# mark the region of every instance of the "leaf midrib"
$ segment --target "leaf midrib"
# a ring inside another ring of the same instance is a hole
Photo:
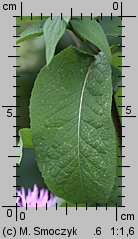
[[[78,158],[78,163],[80,175],[81,185],[82,183],[83,190],[85,190],[85,189],[82,178],[81,171],[83,170],[81,170],[80,155],[80,134],[81,120],[82,106],[83,102],[84,94],[85,89],[89,75],[91,69],[92,63],[91,63],[86,74],[83,85],[80,98],[79,110],[78,115],[78,121],[77,136],[77,144],[78,152],[77,150]]]

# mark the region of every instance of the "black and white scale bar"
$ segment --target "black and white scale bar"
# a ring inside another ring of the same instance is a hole
[[[87,204],[86,202],[86,204],[86,211],[88,207]]]
[[[123,88],[127,87],[123,85],[122,86],[118,86],[119,88]]]
[[[20,156],[7,156],[10,158],[20,158]]]
[[[12,47],[18,48],[22,46],[17,45],[19,46],[16,45]]]
[[[119,106],[120,105],[116,106],[120,108],[125,108],[127,106],[121,106],[123,105]]]
[[[7,56],[10,58],[20,58],[20,56],[16,56],[18,55],[14,56]],[[17,46],[16,45],[16,47],[17,47]]]
[[[4,208],[18,208],[16,207],[20,208],[21,207],[17,205],[15,206],[11,205],[13,206],[1,206]]]
[[[125,58],[127,56],[121,55],[123,56],[118,56],[118,58]]]
[[[121,168],[119,167],[124,168],[130,168],[130,165],[120,165],[117,167]]]
[[[126,47],[122,45],[118,45],[118,47],[124,48]]]
[[[137,116],[133,115],[125,115],[119,116],[121,115],[117,116],[121,118],[123,117],[128,118],[135,118]]]
[[[123,11],[123,3],[121,1],[121,15],[120,13],[121,17],[120,15],[122,21]]]
[[[130,68],[130,66],[128,65],[118,65],[119,68]]]
[[[119,38],[125,38],[127,36],[122,35],[118,35]]]
[[[117,16],[120,18],[136,18],[136,16],[134,15],[125,15],[127,16],[121,15],[123,16]]]
[[[23,18],[23,3],[21,1],[21,21]]]
[[[116,221],[118,221],[118,206],[116,202]]]
[[[16,25],[12,27],[19,28],[20,26],[20,25]]]
[[[66,202],[66,216],[68,212],[68,207]]]
[[[17,108],[22,106],[1,106],[4,108]]]
[[[16,85],[12,86],[15,88],[20,88],[22,86]]]
[[[18,115],[13,115],[13,118],[20,118],[22,116]]]

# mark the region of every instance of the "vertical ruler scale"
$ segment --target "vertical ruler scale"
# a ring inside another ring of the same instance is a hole
[[[131,5],[128,9],[124,4],[123,9],[123,14],[124,16],[123,20],[125,27],[123,30],[123,35],[125,35],[125,38],[123,38],[123,45],[125,46],[123,50],[125,57],[123,60],[123,64],[124,66],[123,71],[125,76],[123,79],[123,85],[126,87],[123,87],[123,94],[125,97],[123,100],[123,110],[122,108],[123,113],[123,117],[122,119],[124,123],[123,134],[121,135],[127,136],[123,140],[125,146],[123,149],[123,155],[126,156],[124,160],[124,165],[130,165],[130,168],[124,168],[123,171],[126,176],[123,180],[124,184],[126,187],[124,190],[127,196],[124,200],[125,204],[127,208],[132,208],[132,210],[136,210],[137,199],[136,198],[135,184],[137,168],[137,164],[136,160],[137,156],[137,145],[136,141],[137,129],[138,109],[136,105],[137,99],[137,84],[136,80],[137,76],[136,61],[135,47],[137,44],[137,37],[135,34],[135,25],[138,21],[137,16],[135,19],[131,10]],[[131,176],[133,171],[135,176]],[[134,45],[134,51],[132,49]]]
[[[0,5],[0,9],[1,13],[0,16],[1,22],[5,23],[1,30],[1,42],[0,46],[1,56],[1,84],[0,88],[1,106],[1,122],[0,124],[1,138],[0,140],[3,146],[1,144],[1,152],[2,156],[1,161],[5,162],[2,164],[1,171],[1,175],[3,178],[6,173],[5,181],[1,179],[1,188],[3,188],[3,192],[1,195],[1,199],[4,201],[6,197],[8,202],[13,206],[15,202],[15,198],[12,197],[15,193],[15,188],[12,187],[15,185],[16,181],[13,177],[15,174],[15,168],[12,167],[16,162],[16,158],[9,158],[8,155],[16,155],[16,152],[12,145],[16,145],[16,141],[13,137],[15,134],[15,130],[14,126],[16,125],[16,118],[13,116],[16,116],[16,98],[13,96],[16,96],[16,90],[13,85],[16,85],[16,78],[12,76],[16,75],[16,69],[12,66],[16,66],[16,51],[14,47],[16,45],[15,42],[16,29],[12,27],[16,24],[16,19],[11,16],[16,13],[17,9],[17,4],[9,4],[4,1]],[[10,187],[9,182],[11,182]],[[7,190],[9,193],[7,194]]]
[[[21,2],[2,1],[0,4],[0,20],[2,24],[0,49],[1,55],[1,73],[0,90],[1,114],[0,122],[1,162],[1,210],[1,219],[2,223],[1,238],[8,237],[22,238],[23,236],[27,238],[44,238],[42,237],[51,238],[91,238],[137,238],[138,234],[136,230],[136,218],[137,208],[136,191],[135,187],[137,180],[137,123],[138,110],[136,109],[137,95],[137,81],[136,83],[137,70],[136,61],[137,43],[136,28],[138,21],[135,15],[136,1],[133,4],[129,1],[107,1],[102,2],[98,0],[94,2],[86,1],[78,4],[73,1],[66,2],[60,1],[57,7],[54,0],[50,1],[34,2],[25,0]],[[16,137],[16,128],[20,126],[15,123],[19,121],[20,115],[16,113],[21,105],[17,105],[17,101],[20,96],[16,93],[20,85],[16,84],[21,76],[17,74],[20,65],[16,59],[21,57],[15,53],[19,46],[16,45],[15,40],[18,36],[16,33],[20,25],[16,26],[16,17],[23,20],[23,16],[29,16],[32,21],[34,16],[40,16],[41,21],[44,16],[60,16],[70,16],[80,16],[81,20],[85,16],[100,16],[102,20],[103,16],[110,16],[112,21],[113,16],[118,16],[122,21],[122,35],[118,36],[122,39],[122,65],[118,65],[118,68],[122,68],[122,85],[118,86],[122,89],[122,105],[117,106],[122,108],[122,115],[119,116],[122,118],[122,154],[118,156],[123,165],[118,166],[122,168],[122,193],[123,207],[119,207],[109,208],[107,204],[100,208],[97,203],[93,208],[86,207],[82,208],[79,207],[69,208],[67,203],[64,209],[58,207],[47,209],[47,206],[38,210],[37,203],[35,208],[19,208],[15,202],[16,194],[16,188],[21,185],[16,185],[16,178],[20,175],[16,175],[16,161],[18,157],[17,152]]]

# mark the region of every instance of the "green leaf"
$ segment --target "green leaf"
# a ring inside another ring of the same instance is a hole
[[[26,148],[33,148],[32,135],[31,129],[29,128],[22,128],[24,129],[20,129],[19,132],[20,137],[23,143],[23,147]]]
[[[26,30],[21,33],[19,38],[17,38],[16,42],[17,44],[22,42],[30,38],[38,36],[43,35],[43,27],[46,20],[45,20],[38,22],[32,25],[26,29]]]
[[[26,148],[33,148],[32,135],[31,129],[27,128],[22,128],[24,129],[20,129],[19,132],[20,140],[19,138],[18,146],[21,146],[17,148],[17,155],[21,157],[18,158],[17,159],[16,163],[19,164],[20,164],[21,161],[23,156],[23,149]]]
[[[121,85],[121,78],[117,76],[121,75],[121,71],[117,68],[113,66],[112,67],[112,78],[113,90],[115,93],[118,89],[118,86]]]
[[[122,65],[122,59],[121,55],[122,57],[122,52],[118,52],[120,51],[116,52],[113,54],[112,55],[112,65],[117,68],[119,69],[119,67],[117,67]],[[121,67],[120,70],[121,71],[122,71]]]
[[[47,66],[50,63],[54,55],[56,46],[60,39],[64,34],[66,29],[66,22],[63,20],[60,19],[62,18],[58,16],[54,16],[52,20],[49,18],[45,23],[43,28],[46,44],[46,58]]]
[[[119,96],[122,96],[122,88],[120,87],[121,88],[117,88],[119,89],[115,92],[114,97],[117,110],[119,116],[122,116],[122,108],[117,106],[121,105],[120,106],[122,105],[122,98]],[[121,123],[122,123],[122,119],[123,118],[119,117]],[[123,83],[119,84],[122,85],[122,84]]]
[[[120,18],[117,16],[113,16],[112,21],[110,16],[103,16],[102,21],[100,17],[99,19],[99,23],[103,29],[107,37],[109,44],[110,45],[117,44],[115,45],[120,44],[121,44],[121,36],[120,38],[117,36],[122,35],[122,28],[117,26],[121,26],[122,24],[121,18]]]
[[[68,24],[68,22],[69,22],[71,17],[69,16],[63,16],[63,20]]]
[[[84,17],[82,21],[80,18],[75,18],[72,20],[70,22],[74,31],[78,33],[80,36],[94,44],[105,54],[109,62],[111,62],[111,53],[107,39],[105,34],[101,26],[100,25],[95,19],[91,20],[90,17]]]
[[[122,114],[122,108],[117,106],[122,105],[122,98],[118,96],[121,96],[122,94],[122,87],[119,88],[117,87],[122,85],[122,79],[123,78],[117,77],[122,75],[122,69],[117,67],[120,65],[122,65],[122,58],[118,56],[120,56],[123,54],[120,52],[116,52],[116,53],[112,55],[112,76],[114,92],[115,92],[114,96],[116,107],[118,114],[119,115],[121,116]],[[123,118],[119,117],[121,123],[122,123],[122,119]]]
[[[123,65],[122,64],[122,58],[118,56],[122,56],[122,53],[120,52],[114,52],[116,53],[112,54],[112,73],[113,89],[115,93],[118,89],[118,86],[121,85],[121,81],[122,81],[121,77],[117,77],[120,76],[122,75],[122,69],[117,66]]]
[[[74,48],[70,47],[65,49],[55,57],[49,66],[44,67],[36,79],[31,98],[30,110],[31,126],[33,139],[33,143],[35,148],[38,165],[44,179],[50,190],[54,192],[59,197],[63,198],[68,201],[77,203],[96,202],[106,202],[111,192],[116,174],[116,139],[115,132],[111,117],[112,91],[111,69],[105,57],[102,53],[96,57],[96,61],[89,55]]]
[[[21,137],[20,137],[19,141],[17,146],[18,146],[16,150],[16,153],[18,157],[16,161],[16,164],[20,164],[21,161],[23,156],[23,143]]]
[[[117,202],[118,207],[119,206],[123,205],[122,204],[122,200],[121,197],[118,197],[122,195],[122,189],[119,187],[117,187],[122,185],[121,178],[116,177],[113,189],[110,195],[108,202],[108,206],[111,207],[115,207]],[[105,206],[104,204],[103,206]]]

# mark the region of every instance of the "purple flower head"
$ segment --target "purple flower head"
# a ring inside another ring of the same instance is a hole
[[[28,195],[25,194],[25,189],[23,188],[22,187],[20,191],[17,191],[17,196],[18,196],[16,200],[17,205],[21,207],[26,207],[26,203],[28,207],[36,207],[36,202],[38,207],[45,207],[47,202],[47,207],[55,206],[56,204],[56,197],[54,197],[53,193],[49,193],[47,189],[42,189],[39,191],[37,186],[35,183],[33,190],[32,192],[31,189],[28,189]]]

